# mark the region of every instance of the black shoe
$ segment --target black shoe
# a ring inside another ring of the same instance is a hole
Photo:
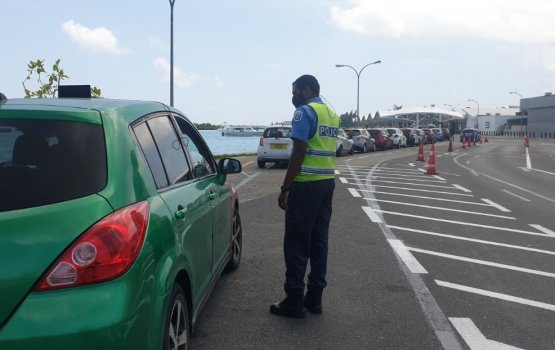
[[[314,291],[310,289],[309,289],[306,294],[304,298],[304,305],[309,312],[316,314],[321,314],[322,312],[322,293],[319,291]]]
[[[295,298],[287,297],[279,303],[270,304],[270,312],[275,315],[288,317],[299,318],[303,318],[307,316],[303,308],[302,298]]]

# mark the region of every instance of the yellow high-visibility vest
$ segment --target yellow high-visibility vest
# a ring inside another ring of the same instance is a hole
[[[312,138],[309,139],[307,145],[307,151],[303,161],[301,169],[293,181],[300,182],[308,182],[334,178],[336,151],[336,143],[337,133],[339,126],[339,116],[325,104],[312,102],[308,104],[316,113],[318,123],[316,131]]]

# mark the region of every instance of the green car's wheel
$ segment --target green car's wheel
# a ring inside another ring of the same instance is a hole
[[[183,291],[179,285],[175,284],[173,288],[168,310],[166,316],[166,328],[164,342],[164,350],[186,350],[189,348],[190,336],[190,324],[187,303]]]
[[[240,216],[237,208],[236,207],[234,217],[232,223],[232,228],[231,247],[232,255],[231,259],[228,263],[225,270],[229,272],[235,270],[239,267],[241,259],[242,249],[242,228]]]

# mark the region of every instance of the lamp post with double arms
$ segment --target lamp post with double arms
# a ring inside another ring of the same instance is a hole
[[[522,107],[520,107],[521,118],[521,132],[520,132],[522,135],[523,127],[524,127],[523,120],[523,114]],[[523,96],[519,93],[516,91],[510,91],[509,94],[515,94],[519,96],[522,101]],[[521,102],[519,100],[519,107],[521,104]],[[526,133],[527,131],[527,125],[526,127]]]
[[[173,53],[173,11],[175,0],[169,0],[170,6],[171,17],[170,42],[170,106],[174,107],[174,74]]]
[[[353,67],[349,65],[338,64],[334,65],[339,68],[340,67],[346,67],[350,68],[354,71],[357,76],[357,110],[356,114],[357,120],[359,117],[359,101],[360,81],[360,76],[363,70],[370,65],[377,64],[381,63],[381,59],[371,63],[369,63],[364,66],[358,71]]]
[[[477,104],[477,116],[476,114],[477,119],[477,123],[478,123],[479,111],[479,104],[476,100],[472,99],[468,99],[468,101],[471,101]]]

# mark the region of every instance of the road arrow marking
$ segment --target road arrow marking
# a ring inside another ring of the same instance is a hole
[[[531,227],[535,228],[540,231],[543,232],[548,235],[553,236],[555,237],[555,232],[551,230],[540,225],[534,224],[530,224]]]

